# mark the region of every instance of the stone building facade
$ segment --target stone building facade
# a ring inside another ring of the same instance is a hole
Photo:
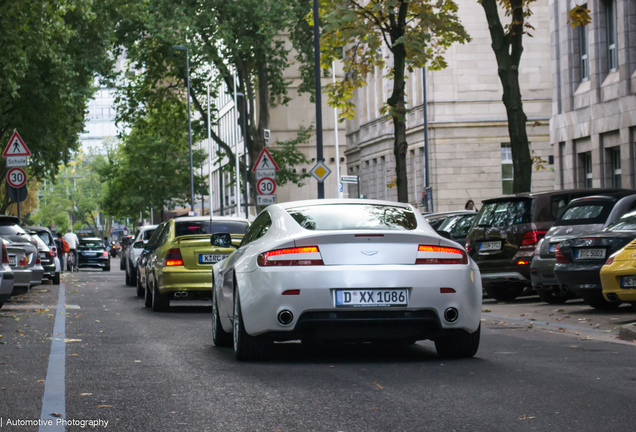
[[[473,40],[467,45],[453,45],[446,55],[448,68],[441,71],[427,71],[427,99],[429,130],[430,179],[434,197],[434,211],[461,210],[468,199],[473,199],[478,205],[481,200],[511,192],[513,173],[506,114],[502,99],[502,91],[484,10],[477,2],[470,0],[458,0],[461,21]],[[368,85],[355,93],[356,117],[347,122],[347,174],[361,176],[361,194],[370,198],[397,200],[395,184],[395,161],[393,153],[393,127],[391,122],[380,115],[379,110],[390,94],[392,83],[384,77],[387,71],[377,70],[367,77]],[[545,161],[539,170],[533,170],[532,187],[534,191],[554,189],[554,154],[549,135],[552,88],[550,69],[550,41],[548,0],[537,0],[530,22],[535,28],[532,38],[524,37],[524,51],[520,67],[520,78],[524,107],[528,120],[527,129],[533,153]],[[422,70],[408,74],[407,91],[409,114],[407,120],[409,202],[420,206],[424,182],[424,152],[422,94]],[[355,185],[348,185],[350,197],[356,195]]]
[[[588,0],[586,6],[590,10],[592,21],[586,26],[572,28],[568,21],[568,10],[575,6],[574,1],[550,0],[550,22],[552,41],[551,54],[552,58],[553,96],[550,141],[555,151],[557,174],[554,182],[560,188],[603,187],[636,188],[636,175],[634,161],[636,146],[636,0]]]

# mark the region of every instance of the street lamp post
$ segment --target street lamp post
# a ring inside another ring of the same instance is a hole
[[[244,170],[244,189],[245,211],[245,216],[247,220],[249,217],[248,190],[248,182],[247,175],[248,177],[247,164],[247,150],[246,143],[247,137],[247,133],[246,114],[247,116],[246,107],[245,94],[241,92],[237,92],[236,95],[242,97],[243,138],[244,144],[244,152],[243,156]]]
[[[186,51],[186,74],[188,110],[188,121],[189,143],[190,172],[191,206],[191,211],[194,212],[194,192],[193,169],[192,139],[191,122],[190,97],[190,90],[189,67],[189,52],[188,48],[184,45],[174,45],[171,47],[175,50],[182,51]]]
[[[314,70],[315,76],[315,93],[316,115],[316,132],[317,154],[316,160],[319,162],[323,160],[323,142],[322,119],[322,114],[321,110],[322,106],[321,97],[321,78],[320,74],[321,70],[320,61],[320,49],[319,14],[319,4],[318,0],[313,0],[314,35],[314,48],[315,66]],[[317,199],[324,199],[324,182],[317,182]]]

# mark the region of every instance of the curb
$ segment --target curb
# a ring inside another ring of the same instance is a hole
[[[619,328],[619,339],[623,340],[632,341],[636,341],[636,323],[634,323],[630,324],[624,325]]]

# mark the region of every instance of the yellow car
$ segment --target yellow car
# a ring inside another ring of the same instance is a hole
[[[636,307],[636,239],[614,254],[608,259],[605,265],[601,268],[600,275],[603,292],[603,296],[609,301],[614,302],[630,302],[635,309]]]
[[[156,247],[149,257],[146,270],[147,285],[145,303],[146,307],[152,307],[152,311],[167,311],[172,300],[212,299],[212,265],[224,259],[237,248],[249,226],[249,221],[245,219],[213,216],[212,220],[208,217],[182,217],[171,220],[165,224],[156,242]],[[214,245],[212,234],[225,233],[227,243],[217,241]],[[227,234],[231,237],[232,246],[228,243],[230,239]]]

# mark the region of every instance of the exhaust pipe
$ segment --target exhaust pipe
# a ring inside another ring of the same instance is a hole
[[[620,302],[620,300],[617,295],[618,294],[610,293],[605,295],[610,302]]]
[[[280,324],[285,325],[289,325],[293,320],[293,315],[291,311],[287,310],[284,310],[278,313],[278,320]]]
[[[188,292],[175,292],[173,295],[174,298],[184,298],[188,297]]]
[[[453,307],[449,307],[451,308],[446,309],[444,313],[444,317],[447,322],[452,323],[456,321],[457,321],[459,314],[457,309]]]

